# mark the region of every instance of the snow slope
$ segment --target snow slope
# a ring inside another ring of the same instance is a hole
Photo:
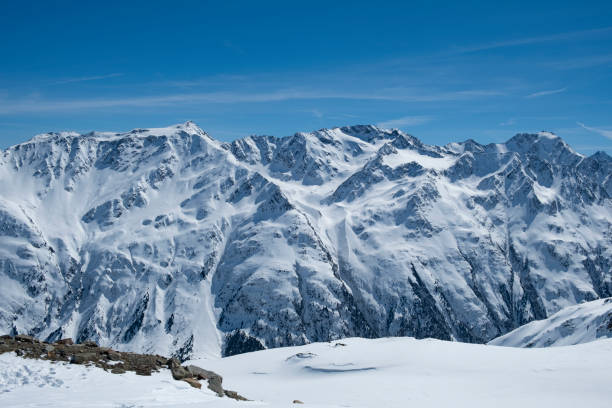
[[[609,368],[612,361],[612,339],[570,347],[543,349],[521,349],[448,342],[430,339],[399,338],[365,339],[353,338],[329,343],[321,343],[249,353],[204,363],[224,376],[224,382],[253,399],[265,401],[274,406],[286,406],[296,398],[309,406],[354,407],[441,407],[445,406],[466,407],[607,407],[612,397]]]
[[[588,342],[601,338],[612,338],[612,298],[606,298],[565,308],[546,319],[532,322],[518,328],[507,334],[493,340],[489,344],[501,346],[524,347],[541,347],[570,345]]]
[[[255,401],[243,402],[212,396],[209,390],[196,390],[183,383],[172,380],[168,373],[155,374],[151,377],[109,374],[99,369],[20,359],[12,355],[0,355],[0,405],[4,407],[193,407],[291,407],[296,399],[304,402],[304,407],[420,407],[554,407],[558,408],[584,406],[595,408],[608,407],[612,396],[609,370],[612,365],[612,338],[575,346],[533,349],[510,348],[442,341],[430,339],[398,338],[366,339],[350,338],[338,342],[320,343],[248,353],[221,359],[208,359],[197,363],[222,374],[225,384]]]
[[[153,374],[149,377],[139,376],[131,372],[119,375],[106,372],[99,368],[63,363],[53,363],[49,361],[24,359],[12,353],[0,354],[0,406],[5,408],[34,407],[81,408],[91,407],[110,408],[160,407],[169,408],[221,407],[248,407],[228,398],[220,398],[204,386],[201,390],[194,389],[184,381],[175,381],[168,370]]]
[[[505,143],[482,145],[472,141],[432,147],[400,131],[361,126],[326,129],[284,137],[252,136],[229,143],[219,143],[194,124],[190,122],[166,128],[138,129],[125,133],[48,133],[0,152],[0,332],[26,333],[51,341],[70,336],[78,341],[90,339],[115,348],[187,358],[222,355],[350,337],[416,336],[484,343],[535,319],[543,319],[568,306],[612,296],[612,159],[603,152],[585,157],[573,151],[561,138],[548,133],[516,135]]]

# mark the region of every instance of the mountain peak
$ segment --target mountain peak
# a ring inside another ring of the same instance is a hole
[[[552,132],[546,131],[541,131],[536,134],[540,137],[542,137],[552,139],[560,138],[559,136]]]
[[[24,143],[44,142],[55,138],[55,139],[71,137],[77,137],[82,135],[78,132],[70,131],[62,131],[58,132],[50,132],[38,134],[33,137],[29,140]]]
[[[346,126],[334,128],[333,130],[339,131],[347,135],[360,139],[369,143],[379,140],[387,139],[391,140],[401,135],[406,135],[398,129],[385,129],[372,125],[352,125],[350,126]]]
[[[372,125],[356,124],[358,125],[352,125],[333,128],[334,129],[338,129],[348,134],[365,134],[376,133],[381,132],[381,129],[376,126]]]
[[[346,337],[417,336],[485,342],[531,320],[544,318],[564,306],[610,294],[609,260],[612,190],[609,161],[583,160],[558,137],[543,133],[517,135],[505,144],[481,146],[471,141],[446,147],[425,145],[406,133],[362,124],[279,137],[251,137],[224,144],[207,140],[199,127],[190,121],[162,128],[135,129],[124,133],[52,133],[40,136],[40,143],[17,146],[0,155],[0,266],[0,281],[0,331],[26,333],[53,340],[66,337],[134,350],[147,350],[181,357],[226,354]]]
[[[535,143],[539,142],[543,140],[548,140],[552,141],[561,139],[560,137],[551,132],[543,131],[536,133],[518,133],[507,141],[506,144],[523,145],[531,145]]]
[[[504,143],[505,147],[509,150],[517,153],[524,157],[537,157],[544,160],[560,163],[571,163],[584,157],[577,153],[560,137],[550,132],[543,131],[538,133],[519,133]]]
[[[92,138],[104,141],[119,139],[127,137],[166,136],[170,136],[184,132],[191,135],[198,135],[213,140],[208,134],[192,121],[186,121],[186,122],[166,127],[154,128],[135,128],[129,131],[125,132],[97,131],[92,131],[85,133],[81,133],[73,131],[49,132],[36,135],[31,139],[24,143],[36,143],[43,142],[55,139],[56,140],[72,138]]]
[[[148,136],[168,136],[183,132],[190,134],[206,135],[210,138],[201,128],[192,121],[186,121],[186,122],[173,125],[167,127],[153,128],[140,128],[134,129],[129,132],[123,133],[116,133],[117,137],[118,136],[129,134],[140,134]]]
[[[189,133],[205,133],[196,123],[190,120],[186,121],[186,122],[173,126],[177,129],[183,130]]]
[[[605,152],[603,151],[598,151],[588,157],[591,159],[599,161],[610,162],[612,161],[612,157]]]

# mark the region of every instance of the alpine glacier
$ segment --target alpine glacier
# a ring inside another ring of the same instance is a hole
[[[136,129],[127,133],[48,133],[0,152],[0,332],[25,333],[50,341],[63,337],[92,340],[116,348],[188,358],[236,354],[247,351],[350,337],[413,336],[484,343],[535,319],[543,319],[568,306],[612,296],[612,158],[601,151],[587,158],[573,151],[562,139],[550,133],[518,134],[505,143],[482,145],[472,140],[432,147],[401,131],[362,126],[327,129],[285,137],[253,136],[227,143],[216,141],[191,122],[166,128]]]

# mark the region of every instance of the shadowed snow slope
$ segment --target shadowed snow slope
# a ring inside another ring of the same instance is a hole
[[[545,318],[565,307],[612,295],[612,159],[603,152],[587,158],[574,152],[564,141],[549,133],[517,135],[504,144],[481,145],[473,141],[432,147],[401,131],[358,126],[322,130],[285,137],[252,136],[229,143],[216,142],[192,122],[166,128],[137,129],[127,133],[48,133],[0,152],[0,332],[26,333],[51,341],[61,338],[90,339],[115,348],[187,358],[220,355],[348,337],[416,336],[484,343],[531,321]]]
[[[505,335],[493,340],[489,344],[502,346],[523,347],[541,347],[570,345],[588,342],[601,338],[612,338],[612,297],[565,308],[546,319],[532,322],[520,327]]]

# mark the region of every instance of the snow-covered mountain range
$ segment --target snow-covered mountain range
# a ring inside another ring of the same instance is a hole
[[[166,128],[137,129],[127,133],[48,133],[0,152],[0,332],[27,333],[49,341],[64,337],[91,339],[108,346],[182,357],[216,355],[350,337],[414,336],[484,343],[535,319],[543,319],[570,305],[612,296],[612,157],[600,152],[587,158],[573,151],[561,138],[549,133],[519,134],[502,144],[481,145],[471,140],[439,147],[428,145],[400,131],[361,126],[327,129],[285,137],[253,136],[227,143],[216,141],[191,122]]]

